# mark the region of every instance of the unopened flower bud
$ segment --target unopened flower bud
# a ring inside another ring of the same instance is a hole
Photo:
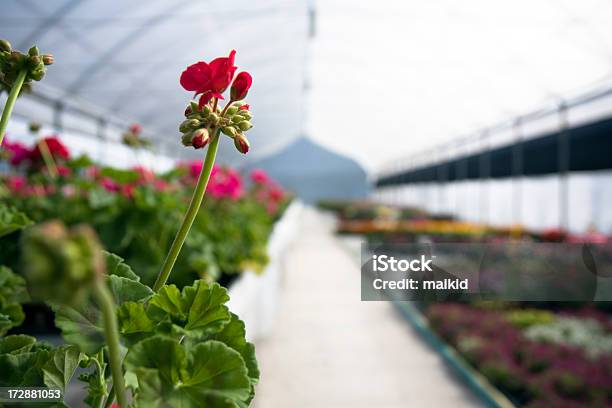
[[[242,131],[246,131],[252,128],[254,126],[248,121],[242,121],[236,126]]]
[[[30,56],[38,56],[40,54],[39,50],[37,46],[33,46],[29,49],[28,54]]]
[[[211,108],[207,105],[203,105],[205,106],[202,109],[202,113],[206,116],[210,115],[211,111],[212,112]]]
[[[235,128],[230,126],[226,126],[221,128],[222,133],[223,133],[228,136],[233,137],[235,137],[237,133],[236,129]]]
[[[243,134],[239,133],[234,137],[234,143],[236,148],[240,153],[245,154],[249,151],[250,145],[247,139]]]
[[[218,125],[220,118],[220,117],[217,113],[213,112],[212,111],[208,117],[208,120],[214,125]]]
[[[40,130],[42,126],[40,123],[36,122],[30,122],[28,126],[31,133],[36,133]]]
[[[40,56],[36,55],[34,56],[30,56],[28,60],[29,64],[32,68],[34,68],[38,67],[39,64],[40,66],[41,60]]]
[[[227,109],[226,114],[227,116],[231,116],[237,113],[239,108],[234,104],[235,105],[233,105]]]
[[[246,72],[240,72],[236,77],[231,87],[230,94],[233,101],[241,100],[246,97],[250,88],[252,84],[252,78],[250,74]]]
[[[12,48],[11,43],[6,40],[2,39],[0,39],[0,51],[9,52],[13,51],[12,50]]]
[[[192,146],[192,133],[190,132],[183,134],[181,138],[181,143],[185,146],[187,147]]]
[[[193,146],[193,147],[197,149],[202,148],[207,145],[210,139],[208,130],[206,129],[198,129],[192,133],[192,137],[191,142]]]
[[[44,56],[43,54],[42,60],[45,66],[46,65],[52,65],[54,62],[54,56],[50,54],[45,54]]]
[[[193,113],[192,107],[190,106],[189,106],[185,109],[184,114],[184,116],[187,117]]]
[[[252,115],[249,111],[243,110],[241,110],[238,114],[246,120],[250,120],[252,119]]]

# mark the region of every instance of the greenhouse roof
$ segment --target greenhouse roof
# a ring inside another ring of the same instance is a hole
[[[17,113],[38,120],[53,121],[53,101],[62,100],[67,107],[81,108],[113,123],[140,122],[167,155],[185,151],[178,143],[177,125],[189,95],[177,82],[183,68],[198,60],[208,60],[237,49],[236,65],[252,73],[255,84],[249,99],[255,118],[252,138],[252,159],[273,153],[304,133],[325,146],[357,159],[370,170],[376,170],[393,160],[474,132],[542,106],[559,104],[564,98],[611,83],[612,56],[612,3],[605,0],[562,1],[546,0],[508,2],[477,0],[468,3],[445,0],[422,2],[307,0],[222,1],[164,0],[136,1],[105,0],[6,0],[2,5],[0,36],[23,50],[33,43],[56,56],[56,64],[49,69],[47,78],[35,90],[48,100],[47,104],[22,103]],[[75,119],[73,125],[95,133],[98,123],[86,124]],[[225,161],[232,161],[239,157],[229,149],[222,153]]]

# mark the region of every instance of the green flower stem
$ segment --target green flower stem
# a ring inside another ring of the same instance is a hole
[[[18,97],[25,80],[28,71],[27,68],[23,68],[19,73],[14,83],[13,84],[9,95],[3,110],[1,119],[0,120],[0,144],[1,146],[4,136],[8,123],[10,117],[16,101],[17,97]]]
[[[185,216],[173,242],[155,283],[152,289],[157,292],[163,287],[167,280],[178,257],[180,251],[197,214],[203,200],[212,169],[214,164],[220,138],[218,129],[213,129],[212,134],[212,139],[207,151],[202,170]]]
[[[119,337],[118,326],[114,301],[110,292],[103,279],[99,278],[95,280],[94,292],[102,312],[106,342],[108,347],[109,357],[109,363],[113,380],[113,384],[117,401],[121,408],[128,408],[122,365],[122,361],[119,343]]]
[[[58,172],[56,164],[45,140],[44,139],[39,142],[39,148],[43,159],[51,177],[55,179],[58,175]]]
[[[104,374],[104,353],[102,348],[97,354],[94,360],[99,376],[98,386],[102,389],[106,389],[106,386]],[[106,394],[95,397],[98,398],[92,402],[91,406],[95,408],[104,408],[105,404]]]

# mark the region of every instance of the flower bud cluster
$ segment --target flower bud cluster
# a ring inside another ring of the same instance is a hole
[[[142,131],[142,127],[138,124],[132,124],[122,135],[122,143],[127,146],[133,148],[145,148],[150,146],[151,142],[141,136]]]
[[[16,50],[13,50],[11,45],[8,41],[0,39],[0,90],[10,91],[21,70],[27,70],[23,89],[27,91],[30,89],[32,81],[40,81],[45,74],[45,66],[53,64],[54,60],[53,56],[49,54],[42,55],[36,46],[31,47],[26,55]]]
[[[212,135],[209,133],[214,129],[218,129],[224,134],[233,139],[235,145],[239,152],[243,153],[247,153],[249,149],[249,142],[243,134],[254,126],[251,123],[252,115],[249,111],[249,105],[238,102],[233,103],[230,107],[222,111],[218,108],[213,108],[209,103],[201,107],[195,102],[191,102],[185,111],[185,115],[186,119],[179,125],[179,131],[183,134],[182,139],[183,146],[191,146],[197,149],[205,147],[209,142]]]

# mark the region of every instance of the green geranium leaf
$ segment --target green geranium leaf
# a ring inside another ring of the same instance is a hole
[[[106,258],[106,267],[108,275],[114,275],[130,279],[136,281],[140,281],[140,277],[135,273],[133,271],[130,266],[124,263],[124,259],[116,255],[109,252],[104,251]]]
[[[254,385],[259,381],[260,372],[257,363],[254,344],[247,342],[245,337],[246,333],[244,322],[239,319],[237,315],[231,313],[231,320],[220,332],[216,333],[209,337],[210,339],[220,341],[240,353],[246,364],[248,371],[248,375]]]
[[[101,170],[101,177],[108,177],[112,179],[116,182],[122,184],[126,184],[136,182],[140,177],[139,173],[135,171],[129,170],[125,170],[107,167],[106,167]]]
[[[36,338],[30,336],[24,335],[10,335],[0,339],[0,354],[18,354],[27,352],[31,351],[36,342]]]
[[[117,200],[117,196],[114,194],[109,192],[104,189],[99,187],[94,187],[89,192],[88,198],[91,208],[95,210],[107,207],[110,207],[115,204]]]
[[[78,347],[83,352],[89,354],[96,354],[104,344],[104,333],[100,319],[101,318],[99,310],[91,304],[80,307],[78,310],[74,308],[63,306],[54,308],[56,313],[55,322],[56,326],[61,329],[65,341]]]
[[[161,336],[154,336],[139,343],[127,354],[125,361],[126,368],[138,376],[138,390],[135,396],[135,402],[137,407],[167,407],[198,408],[204,406],[212,408],[239,407],[239,403],[250,399],[251,385],[244,361],[239,353],[218,341],[209,341],[192,346],[183,345],[173,339]]]
[[[229,299],[226,289],[215,283],[209,284],[202,280],[198,280],[191,286],[185,287],[181,293],[175,285],[164,286],[158,293],[151,298],[148,314],[153,320],[162,321],[168,316],[174,324],[183,328],[187,332],[196,336],[203,336],[220,331],[230,320],[230,312],[225,304]]]
[[[35,387],[44,386],[43,375],[42,368],[53,355],[53,351],[48,347],[44,345],[40,345],[36,347],[32,347],[31,351],[23,352],[15,354],[10,353],[6,354],[0,354],[0,387]]]
[[[186,319],[186,306],[183,301],[179,289],[174,285],[164,285],[153,297],[150,302],[154,315],[159,315],[160,319],[166,314],[181,320]],[[155,308],[159,309],[160,314]]]
[[[30,300],[26,287],[26,283],[23,277],[16,274],[6,267],[0,265],[0,296],[8,303],[24,303]]]
[[[82,355],[76,346],[69,345],[58,348],[51,359],[42,367],[44,384],[49,387],[60,388],[61,390],[65,390],[71,379],[83,356]]]
[[[94,164],[94,163],[87,155],[83,154],[74,159],[70,160],[68,164],[71,168],[78,169],[80,169],[88,167]]]
[[[108,280],[112,294],[113,293],[116,302],[119,306],[125,302],[136,301],[143,301],[151,297],[154,293],[151,288],[139,282],[124,277],[113,275],[109,275]]]
[[[10,328],[18,326],[22,323],[25,317],[22,309],[21,304],[29,300],[29,297],[26,288],[25,280],[11,271],[10,269],[0,265],[0,335],[4,335]]]
[[[213,333],[219,331],[223,326],[229,322],[231,317],[228,309],[225,303],[230,300],[225,288],[221,287],[218,283],[208,284],[204,281],[200,280],[193,286],[184,288],[183,293],[189,307],[188,319],[185,328],[188,330],[202,330],[207,333]]]
[[[0,204],[0,237],[7,235],[11,233],[19,230],[33,223],[26,215],[20,212],[16,209],[5,204]]]
[[[118,315],[121,334],[130,334],[146,332],[152,332],[155,327],[153,321],[149,319],[146,313],[144,304],[136,302],[125,302],[118,310]]]

